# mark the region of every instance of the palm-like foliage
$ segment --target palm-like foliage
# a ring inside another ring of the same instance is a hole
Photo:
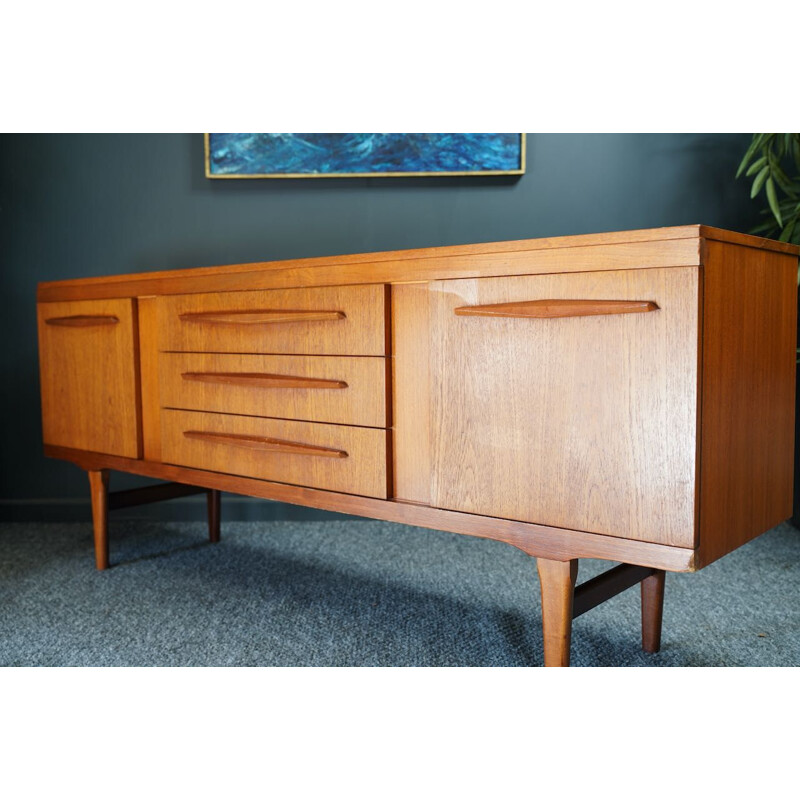
[[[750,232],[783,241],[800,244],[800,133],[758,133],[753,135],[753,139],[743,158],[736,174],[736,179],[743,175],[753,178],[751,197],[755,199],[764,188],[767,205],[760,213],[768,218]]]

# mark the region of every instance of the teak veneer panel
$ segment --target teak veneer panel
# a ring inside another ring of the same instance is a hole
[[[382,285],[353,286],[181,295],[159,298],[159,318],[160,350],[167,351],[273,354],[271,353],[385,356],[386,352],[386,288]]]
[[[698,339],[699,269],[676,268],[430,283],[431,325],[431,504],[438,507],[692,548],[695,540],[695,487]],[[648,313],[548,319],[458,316],[457,308],[539,300],[623,300],[655,302],[659,309]]]
[[[392,366],[393,419],[394,496],[399,499],[430,505],[431,499],[430,394],[430,317],[428,284],[407,284],[392,287]]]
[[[161,353],[161,405],[171,408],[377,427],[387,427],[386,386],[386,359],[375,357],[297,356],[281,355],[266,356],[218,354]]]
[[[139,297],[137,301],[139,346],[141,381],[142,441],[144,459],[156,461],[160,460],[161,441],[159,378],[159,369],[157,297]]]
[[[162,458],[165,463],[352,494],[387,498],[387,431],[380,429],[259,418],[213,413],[164,409],[162,413]],[[258,439],[283,441],[286,447],[275,447],[273,441],[266,441],[260,447]]]
[[[135,458],[140,456],[140,414],[138,392],[138,368],[135,300],[125,299],[50,303],[40,303],[37,308],[40,355],[43,437],[46,444],[100,452]],[[80,324],[60,324],[65,320],[81,320]]]
[[[704,264],[702,442],[700,461],[700,562],[707,564],[792,516],[795,391],[795,357],[797,322],[797,257],[765,250],[761,251],[710,240],[706,246]]]

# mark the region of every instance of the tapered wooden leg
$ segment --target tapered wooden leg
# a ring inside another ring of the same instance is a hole
[[[659,569],[641,582],[642,632],[642,645],[644,652],[655,653],[659,651],[661,642],[662,621],[665,583],[665,571]]]
[[[574,589],[578,571],[578,559],[564,562],[538,558],[537,565],[541,585],[544,652],[544,666],[569,666],[573,607]]]
[[[109,564],[108,527],[108,499],[109,469],[88,470],[90,484],[96,565],[98,570],[106,570]]]
[[[208,490],[207,495],[208,522],[209,530],[209,542],[216,543],[220,541],[221,503],[221,492],[217,490]]]

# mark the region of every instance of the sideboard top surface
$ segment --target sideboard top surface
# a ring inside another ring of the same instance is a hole
[[[102,276],[38,283],[38,302],[183,293],[359,283],[402,283],[446,279],[555,272],[571,272],[649,267],[702,265],[702,240],[713,240],[798,256],[800,246],[701,225],[649,229],[355,254]]]

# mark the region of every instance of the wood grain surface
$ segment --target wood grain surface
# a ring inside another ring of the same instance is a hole
[[[642,649],[648,653],[655,653],[659,652],[661,645],[662,624],[665,586],[665,570],[656,570],[653,574],[644,579],[641,583],[640,593],[641,598],[642,636]]]
[[[160,350],[167,351],[270,354],[277,353],[384,356],[386,351],[385,310],[385,287],[378,285],[365,285],[285,290],[181,295],[159,298]],[[292,311],[291,316],[280,315],[281,321],[255,323],[247,316],[255,311],[261,319],[268,312]]]
[[[339,357],[272,355],[274,356],[180,353],[161,353],[161,402],[164,407],[376,427],[387,427],[385,358],[377,357]]]
[[[701,225],[683,226],[439,247],[241,264],[56,281],[39,284],[38,301],[44,301],[208,291],[375,282],[395,282],[399,280],[427,280],[546,272],[549,257],[536,258],[537,252],[572,248],[575,263],[581,269],[592,269],[592,261],[606,259],[607,251],[587,251],[585,259],[578,248],[617,248],[616,252],[622,254],[617,265],[606,263],[606,269],[639,268],[646,266],[691,266],[700,264],[699,243],[701,238],[798,255],[800,248],[789,244]],[[626,253],[617,246],[656,243],[642,250],[633,249]],[[520,265],[520,253],[532,256]],[[397,276],[398,268],[404,273],[402,279]]]
[[[703,388],[701,422],[700,485],[700,560],[708,564],[792,515],[795,394],[795,356],[797,321],[797,257],[712,241],[707,243],[704,261],[704,285]]]
[[[119,319],[116,315],[75,315],[63,317],[49,317],[44,321],[48,325],[64,327],[90,327],[119,324]]]
[[[308,378],[272,373],[220,372],[182,372],[180,378],[190,383],[200,383],[238,387],[265,389],[347,389],[348,385],[346,381],[315,378]]]
[[[430,380],[431,504],[439,507],[684,547],[694,546],[699,270],[675,268],[431,283],[431,375]],[[654,301],[660,309],[651,313],[560,319],[510,319],[454,316],[455,307],[562,298],[638,300]]]
[[[516,318],[549,319],[573,317],[652,312],[659,308],[654,302],[627,300],[543,299],[539,300],[459,307],[453,312],[458,316],[506,317]]]
[[[537,565],[540,582],[542,610],[544,657],[544,667],[565,667],[570,665],[570,651],[573,610],[574,589],[578,571],[578,560],[556,561],[538,558]]]
[[[393,464],[394,498],[430,505],[431,500],[430,393],[430,292],[427,284],[407,284],[392,287],[392,345],[393,449]]]
[[[188,439],[192,439],[211,444],[219,444],[237,448],[243,448],[261,453],[299,455],[333,458],[348,458],[349,454],[343,450],[289,441],[268,436],[222,433],[191,430],[185,430],[182,435]]]
[[[140,455],[140,414],[137,381],[138,370],[135,301],[127,299],[38,304],[37,308],[39,339],[43,437],[46,444],[89,450],[134,458]],[[107,319],[112,317],[118,321],[113,324],[67,326],[49,324],[54,320],[82,318]]]
[[[555,563],[588,556],[671,570],[694,570],[749,540],[791,514],[797,247],[703,226],[672,228],[241,265],[40,284],[38,298],[63,301],[39,304],[45,451],[94,471],[113,469],[349,513],[498,539]],[[383,375],[363,377],[358,426],[317,422],[333,401],[295,411],[314,421],[258,418],[264,407],[253,392],[320,392],[347,395],[356,379],[274,369],[266,362],[296,357],[297,363],[360,364]],[[164,375],[203,394],[196,410],[162,410]],[[548,309],[548,319],[455,314],[456,308],[506,306]],[[645,304],[649,313],[566,317],[549,312],[608,307],[608,302]],[[269,454],[242,441],[283,440],[310,452]],[[358,458],[355,474],[326,476],[308,462],[351,468]],[[163,437],[182,465],[159,464]],[[652,642],[658,585],[646,599]],[[348,454],[335,459],[313,455],[314,447]],[[278,389],[279,376],[305,384]],[[73,302],[79,298],[130,298]],[[187,362],[167,372],[164,364]]]
[[[137,301],[140,371],[143,458],[155,461],[160,460],[161,437],[159,377],[160,354],[158,350],[158,336],[157,297],[139,297]]]
[[[93,522],[93,534],[96,566],[97,570],[104,570],[109,567],[108,517],[109,505],[109,469],[104,469],[88,470]]]
[[[700,238],[697,227],[686,229],[687,237],[638,236],[632,231],[629,242],[619,235],[601,235],[572,247],[556,240],[533,240],[529,242],[454,247],[378,254],[373,262],[361,256],[344,256],[333,259],[312,259],[207,268],[40,284],[38,298],[45,300],[243,291],[247,290],[426,281],[430,280],[589,271],[652,268],[675,266],[696,266],[700,264]]]
[[[167,463],[359,495],[387,498],[387,432],[379,429],[268,419],[202,412],[167,410],[162,410],[162,458]],[[278,440],[283,446],[268,446]]]
[[[302,322],[335,322],[347,318],[343,311],[307,311],[287,310],[283,311],[273,310],[239,310],[230,312],[208,312],[186,313],[179,315],[182,322],[211,325],[217,324],[232,325],[260,325],[295,323]]]

